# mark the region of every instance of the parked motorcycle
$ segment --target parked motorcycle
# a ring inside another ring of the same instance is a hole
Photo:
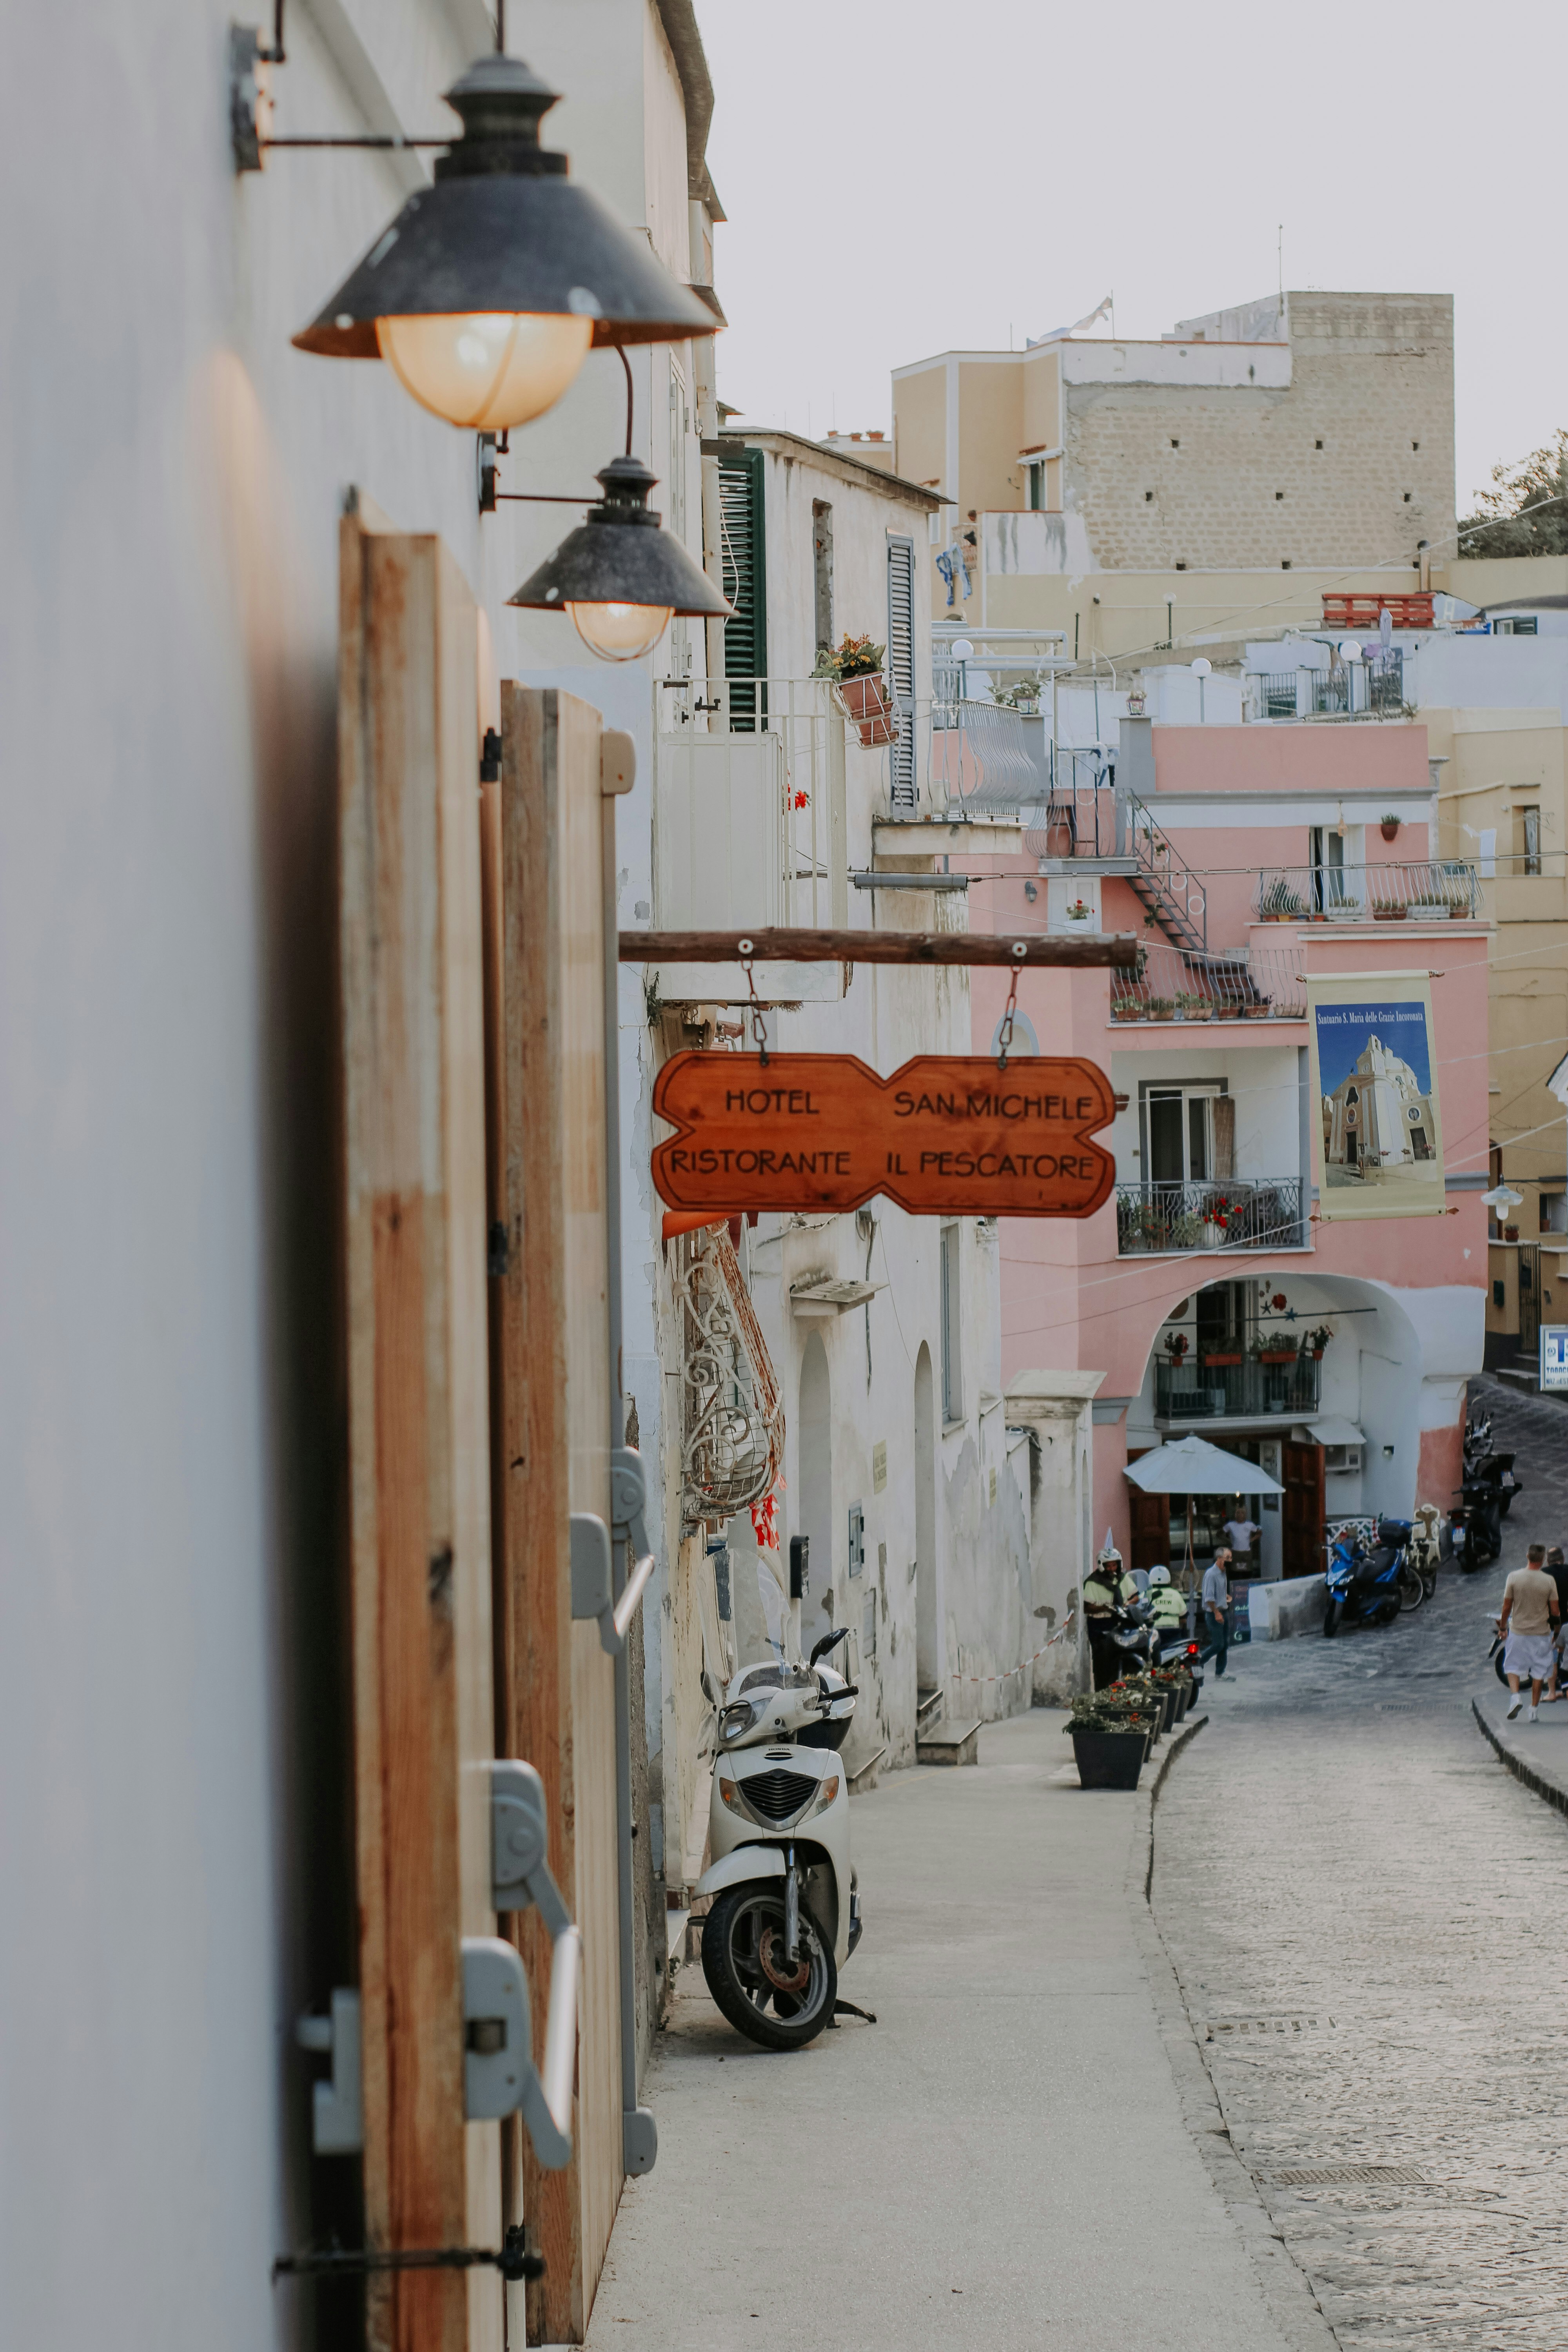
[[[1323,1634],[1331,1638],[1342,1623],[1371,1622],[1385,1626],[1393,1622],[1403,1608],[1417,1608],[1427,1595],[1420,1573],[1406,1557],[1405,1539],[1410,1530],[1408,1522],[1380,1520],[1377,1545],[1370,1549],[1357,1538],[1348,1536],[1336,1542],[1329,1557]]]
[[[710,1815],[711,1863],[694,1892],[715,1898],[701,1926],[701,1966],[710,1994],[730,2022],[766,2050],[796,2050],[818,2035],[847,2005],[837,2000],[837,1972],[857,1948],[862,1931],[858,1880],[850,1861],[847,1780],[837,1753],[852,1721],[857,1688],[824,1662],[848,1632],[842,1627],[817,1643],[805,1665],[772,1659],[744,1667],[733,1678],[717,1712],[717,1744]]]
[[[1467,1461],[1464,1473],[1466,1483],[1489,1486],[1498,1495],[1500,1516],[1506,1517],[1516,1495],[1523,1491],[1523,1482],[1517,1477],[1513,1468],[1515,1455],[1512,1452],[1489,1453],[1472,1465]]]
[[[1449,1517],[1454,1552],[1462,1571],[1469,1574],[1500,1557],[1501,1549],[1501,1489],[1489,1481],[1467,1479],[1460,1491],[1461,1502],[1452,1507]]]

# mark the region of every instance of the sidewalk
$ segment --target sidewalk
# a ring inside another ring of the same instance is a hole
[[[1505,1717],[1511,1696],[1490,1666],[1473,1696],[1473,1704],[1479,1726],[1504,1764],[1527,1786],[1560,1810],[1568,1812],[1568,1699],[1542,1706],[1537,1723],[1528,1720],[1529,1685],[1524,1685],[1522,1712],[1510,1723]]]
[[[647,2088],[661,2139],[654,2173],[626,2185],[589,2333],[590,2352],[723,2352],[774,2341],[856,2352],[1071,2352],[1135,2341],[1144,2352],[1283,2352],[1332,2342],[1230,2149],[1145,1902],[1150,1796],[1079,1791],[1058,1712],[1040,1710],[982,1730],[978,1769],[906,1770],[855,1803],[854,1837],[868,1928],[841,1989],[880,2021],[847,2021],[805,2053],[784,2058],[756,2052],[721,2020],[695,1966],[684,1971]]]

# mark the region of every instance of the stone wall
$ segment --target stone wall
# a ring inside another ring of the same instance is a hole
[[[1066,403],[1066,503],[1084,516],[1097,562],[1105,569],[1355,567],[1415,554],[1420,539],[1439,544],[1454,529],[1452,301],[1448,297],[1296,293],[1289,297],[1292,367],[1289,387],[1181,387],[1111,383],[1069,384]]]

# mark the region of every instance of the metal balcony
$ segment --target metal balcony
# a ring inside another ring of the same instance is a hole
[[[1348,921],[1471,919],[1480,911],[1481,895],[1476,865],[1467,861],[1443,860],[1352,866],[1307,866],[1261,871],[1255,898],[1255,911],[1263,919]]]
[[[1254,947],[1233,955],[1207,954],[1155,944],[1145,944],[1138,969],[1112,975],[1110,1015],[1117,1023],[1205,1023],[1242,1020],[1303,1019],[1307,1011],[1301,948],[1294,942],[1281,949]]]
[[[1300,1418],[1319,1409],[1321,1363],[1308,1353],[1283,1364],[1268,1364],[1251,1356],[1237,1363],[1190,1361],[1178,1365],[1157,1361],[1154,1412],[1157,1422],[1178,1424],[1228,1419]]]
[[[1307,1246],[1300,1178],[1226,1177],[1194,1182],[1157,1181],[1116,1183],[1118,1255],[1211,1252],[1226,1254],[1253,1249],[1277,1251]]]

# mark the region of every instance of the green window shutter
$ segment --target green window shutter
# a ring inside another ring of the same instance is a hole
[[[763,451],[747,450],[721,458],[720,466],[722,578],[724,593],[735,613],[724,625],[725,677],[728,682],[762,678],[767,676]],[[757,691],[745,692],[731,687],[731,727],[743,732],[754,730],[758,713]]]
[[[919,805],[914,754],[914,551],[912,540],[900,538],[888,541],[888,605],[887,659],[894,706],[899,720],[899,733],[890,751],[890,805],[897,810],[909,813]]]

